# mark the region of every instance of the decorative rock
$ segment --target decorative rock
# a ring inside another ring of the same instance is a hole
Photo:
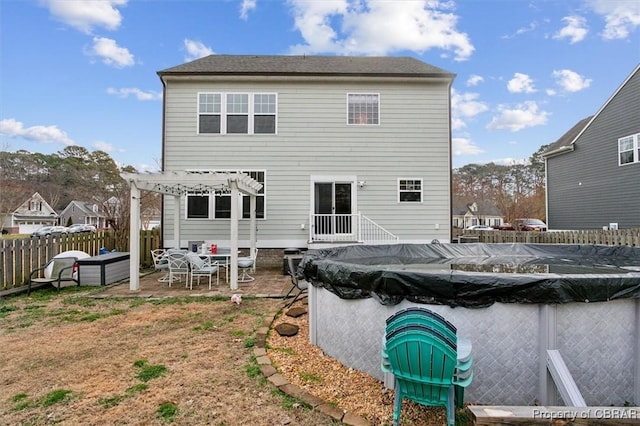
[[[299,317],[307,313],[306,309],[302,307],[295,307],[293,308],[288,310],[286,313],[287,316],[295,318]]]
[[[300,328],[296,325],[288,323],[282,323],[275,326],[275,330],[279,333],[280,336],[293,336],[297,334]]]

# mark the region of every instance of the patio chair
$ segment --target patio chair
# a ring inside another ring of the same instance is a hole
[[[194,277],[197,279],[197,283],[199,286],[200,277],[208,277],[208,287],[211,291],[212,277],[216,273],[216,285],[219,285],[219,267],[217,262],[212,262],[208,256],[204,259],[199,256],[195,253],[191,252],[186,255],[190,268],[189,288],[192,289]]]
[[[299,280],[296,275],[297,268],[295,267],[294,262],[292,257],[287,257],[288,271],[291,278],[291,287],[287,294],[285,295],[283,299],[289,298],[292,292],[297,289],[298,292],[291,302],[286,305],[287,308],[292,306],[303,294],[307,293],[308,287],[308,282],[303,280]]]
[[[185,284],[188,280],[189,276],[189,262],[186,256],[186,252],[178,251],[173,252],[168,250],[167,256],[169,268],[169,286],[176,281],[181,281],[183,276],[185,277]]]
[[[164,271],[166,272],[162,277],[158,278],[158,282],[169,282],[169,266],[168,259],[166,255],[167,254],[166,250],[162,249],[151,250],[152,260],[153,258],[154,266],[156,271]]]
[[[254,257],[248,256],[250,257],[239,257],[237,263],[239,268],[241,268],[242,272],[241,276],[236,280],[241,283],[246,282],[252,282],[255,278],[247,273],[248,271],[255,272],[256,261],[258,250],[256,247]]]
[[[457,408],[462,408],[464,400],[464,389],[469,386],[473,378],[473,368],[472,343],[470,339],[462,337],[458,337],[456,327],[439,314],[422,307],[411,307],[397,312],[386,320],[386,327],[387,339],[389,333],[396,329],[406,325],[424,325],[433,328],[442,334],[446,340],[453,343],[456,351],[457,362],[454,374],[455,394],[455,404]],[[385,364],[384,356],[383,352],[383,364]]]
[[[409,325],[401,327],[390,333],[383,349],[387,354],[390,370],[395,376],[395,395],[393,416],[394,424],[399,426],[403,399],[407,398],[423,405],[430,406],[442,406],[446,408],[447,416],[447,425],[454,426],[455,422],[454,395],[454,372],[456,364],[456,352],[449,342],[445,341],[442,334],[432,329],[430,331],[423,327]]]
[[[54,257],[48,261],[46,265],[35,269],[30,272],[28,284],[28,294],[30,294],[33,284],[52,284],[56,283],[57,290],[59,291],[61,286],[61,282],[66,281],[71,281],[77,283],[79,286],[79,282],[74,274],[77,260],[77,257]],[[36,277],[42,273],[43,277]],[[50,274],[46,273],[50,270]]]

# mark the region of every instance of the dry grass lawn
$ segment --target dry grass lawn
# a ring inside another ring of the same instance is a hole
[[[320,413],[310,410],[277,390],[263,378],[252,355],[256,331],[267,317],[274,314],[281,305],[281,300],[247,298],[238,306],[225,299],[203,298],[151,299],[95,299],[87,296],[92,290],[71,287],[58,294],[40,289],[30,295],[0,299],[0,423],[8,425],[160,425],[165,424],[196,425],[331,425],[332,421]]]
[[[283,300],[245,297],[238,307],[226,297],[92,298],[96,290],[85,287],[68,287],[59,294],[52,290],[38,290],[29,297],[25,295],[0,299],[0,425],[215,425],[219,426],[304,425],[336,425],[331,419],[279,391],[264,379],[252,354],[257,330],[276,316],[274,323],[289,322],[299,326],[299,333],[293,337],[281,337],[272,329],[267,340],[267,352],[273,364],[287,380],[330,404],[367,419],[372,426],[392,424],[393,393],[385,389],[379,381],[363,373],[347,368],[308,342],[308,315],[292,318],[280,311]],[[405,400],[402,417],[402,425],[441,425],[446,423],[444,409],[426,407]]]

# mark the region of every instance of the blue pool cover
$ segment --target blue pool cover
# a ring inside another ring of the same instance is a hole
[[[541,303],[596,302],[627,298],[640,298],[640,248],[623,246],[547,244],[443,244],[430,244],[357,245],[307,251],[298,268],[297,275],[313,284],[325,288],[343,299],[375,298],[384,305],[394,305],[405,299],[412,302],[470,307],[485,307],[495,302],[510,303]]]

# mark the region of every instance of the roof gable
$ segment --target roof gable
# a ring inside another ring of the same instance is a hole
[[[56,212],[44,199],[37,191],[32,196],[21,204],[13,213],[16,215],[44,216],[49,217],[53,215],[57,216]],[[32,203],[36,203],[38,209],[32,210]]]
[[[543,157],[547,158],[573,150],[573,146],[578,139],[597,118],[601,113],[623,89],[634,76],[640,72],[640,63],[636,67],[624,81],[609,98],[600,108],[595,115],[582,120],[575,125],[559,139],[550,145],[548,149],[543,153]]]

